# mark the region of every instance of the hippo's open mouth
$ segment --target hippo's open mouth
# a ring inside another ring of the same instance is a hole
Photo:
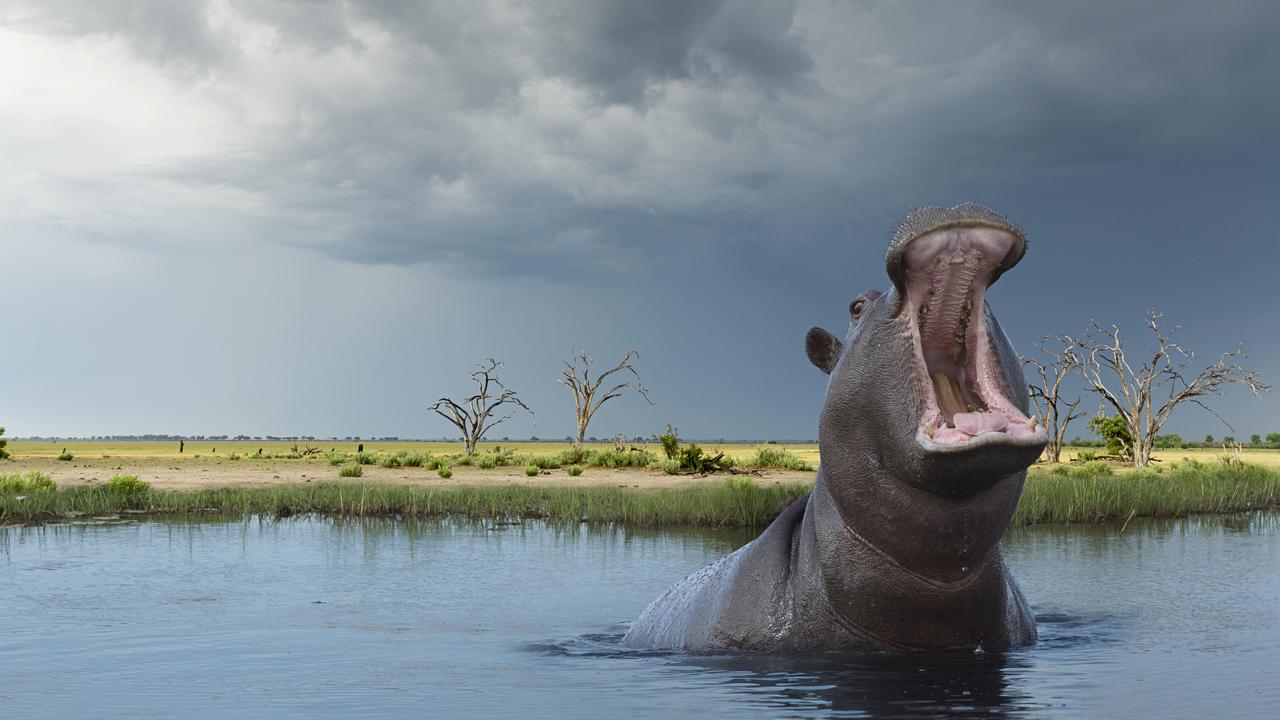
[[[927,451],[954,451],[992,443],[1037,444],[1046,438],[1034,419],[1026,417],[1004,394],[1002,370],[990,344],[984,310],[985,291],[998,275],[1016,263],[1025,249],[1025,239],[1009,230],[982,223],[949,224],[921,234],[900,247],[906,304],[915,338],[915,364],[924,399],[917,439]]]

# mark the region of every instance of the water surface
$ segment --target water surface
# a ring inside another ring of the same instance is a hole
[[[1273,515],[1108,527],[1040,528],[1013,532],[1006,541],[1008,559],[1039,616],[1041,643],[1015,652],[839,654],[805,658],[634,652],[617,646],[626,622],[673,582],[751,538],[752,533],[699,530],[660,531],[535,523],[511,526],[463,522],[340,521],[311,518],[209,522],[143,522],[0,529],[0,703],[5,717],[340,717],[538,717],[995,717],[1245,717],[1271,714],[1280,698],[1280,524]]]

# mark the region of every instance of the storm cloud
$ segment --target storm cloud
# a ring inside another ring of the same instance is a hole
[[[182,259],[296,252],[345,265],[399,268],[454,279],[502,308],[557,286],[550,315],[605,301],[604,317],[669,315],[662,323],[630,319],[631,333],[602,334],[602,344],[624,348],[636,337],[694,337],[710,316],[740,312],[788,325],[796,349],[807,324],[838,325],[846,298],[885,279],[875,260],[896,220],[916,205],[985,200],[1025,224],[1042,265],[1009,282],[1008,295],[1042,293],[1047,268],[1062,269],[1055,295],[1077,298],[1068,312],[1048,300],[1014,309],[1005,324],[1024,346],[1041,334],[1074,331],[1092,316],[1133,322],[1154,305],[1185,323],[1208,348],[1248,340],[1264,370],[1280,371],[1280,350],[1249,323],[1280,306],[1275,292],[1248,288],[1262,276],[1239,262],[1278,259],[1267,229],[1280,156],[1280,47],[1273,41],[1280,15],[1274,3],[883,3],[734,1],[700,2],[451,2],[214,0],[188,3],[43,0],[0,9],[0,131],[0,217],[6,245],[114,249],[140,257]],[[735,367],[723,393],[777,381],[752,411],[775,414],[724,433],[810,437],[817,384],[781,352],[737,355],[712,347],[702,363]],[[1210,255],[1195,271],[1228,289],[1195,303],[1169,288],[1195,282],[1184,260],[1194,253]],[[1272,405],[1239,400],[1240,415],[1259,426]],[[716,434],[712,410],[690,410],[698,431]],[[750,344],[780,329],[734,326]],[[1225,315],[1239,324],[1202,328]],[[700,302],[708,314],[678,313]]]

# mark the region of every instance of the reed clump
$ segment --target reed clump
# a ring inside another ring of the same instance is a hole
[[[112,476],[105,484],[105,488],[111,492],[122,495],[134,495],[149,492],[152,488],[151,483],[140,479],[137,475],[126,474]]]
[[[323,483],[189,491],[160,490],[116,478],[107,484],[56,489],[46,474],[30,473],[25,476],[0,476],[0,523],[54,521],[67,517],[128,512],[252,514],[282,516],[309,513],[322,515],[420,518],[453,515],[475,518],[539,518],[648,525],[701,525],[761,527],[772,521],[786,505],[809,490],[806,484],[765,484],[741,476],[671,488],[645,490],[610,486],[539,486],[503,485],[460,487],[376,484],[364,485]],[[1112,471],[1086,465],[1061,470],[1035,468],[1029,475],[1012,525],[1122,521],[1136,517],[1169,518],[1201,513],[1229,513],[1280,508],[1280,472],[1257,466],[1187,461],[1160,470]],[[433,461],[429,463],[443,478],[451,475],[447,463]],[[342,470],[362,468],[353,461]],[[527,470],[541,472],[534,463]]]
[[[283,516],[306,514],[350,516],[422,518],[452,515],[473,518],[521,518],[624,523],[647,526],[668,525],[699,525],[756,527],[768,524],[785,506],[808,489],[799,485],[773,485],[729,486],[717,482],[685,487],[655,490],[608,487],[539,487],[515,485],[475,487],[431,487],[392,485],[315,484],[186,491],[151,490],[125,493],[102,486],[84,486],[30,495],[22,502],[0,493],[0,522],[38,522],[78,516],[144,512],[159,514],[208,513]]]
[[[1260,466],[1211,463],[1188,460],[1159,470],[1147,469],[1116,473],[1103,461],[1091,461],[1063,472],[1056,467],[1046,471],[1037,469],[1029,473],[1013,522],[1014,526],[1046,523],[1092,523],[1127,519],[1133,517],[1171,518],[1203,513],[1228,513],[1280,507],[1280,473]]]
[[[47,474],[37,471],[30,471],[25,474],[16,474],[0,475],[0,493],[10,493],[15,494],[41,492],[50,492],[56,490],[56,484]]]

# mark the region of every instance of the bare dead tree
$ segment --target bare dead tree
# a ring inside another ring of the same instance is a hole
[[[576,354],[564,364],[559,382],[569,388],[574,397],[577,427],[576,448],[582,448],[589,423],[595,414],[605,402],[619,396],[629,390],[639,393],[649,404],[653,404],[649,398],[632,363],[638,356],[638,351],[626,351],[623,361],[592,379],[590,366],[593,359],[585,352]],[[618,373],[630,373],[630,378],[601,390],[606,380]]]
[[[470,375],[479,388],[477,393],[458,402],[448,398],[440,398],[430,409],[453,424],[462,434],[467,455],[474,454],[477,444],[490,429],[513,416],[517,410],[513,409],[505,415],[494,417],[495,411],[506,405],[519,406],[536,419],[536,415],[515,392],[507,388],[496,376],[503,366],[503,362],[490,358]],[[497,395],[493,394],[495,390],[500,391]]]
[[[1048,440],[1046,452],[1049,462],[1058,463],[1065,441],[1066,431],[1070,422],[1086,415],[1085,411],[1075,412],[1082,399],[1078,397],[1068,403],[1062,396],[1062,384],[1081,364],[1081,342],[1069,336],[1045,336],[1037,348],[1047,359],[1043,361],[1030,357],[1021,357],[1022,365],[1032,368],[1039,377],[1039,386],[1034,382],[1028,383],[1031,399],[1044,425]]]
[[[1222,353],[1216,361],[1192,377],[1187,369],[1195,354],[1174,341],[1171,337],[1182,327],[1176,326],[1166,332],[1162,327],[1162,314],[1151,310],[1146,324],[1155,336],[1156,348],[1150,360],[1135,368],[1127,359],[1118,327],[1114,325],[1107,329],[1092,321],[1085,334],[1082,346],[1082,361],[1078,368],[1090,391],[1095,392],[1123,418],[1133,439],[1133,460],[1136,468],[1148,465],[1156,436],[1175,408],[1185,403],[1193,403],[1205,409],[1231,428],[1230,424],[1205,404],[1201,398],[1222,394],[1224,385],[1244,384],[1256,395],[1269,391],[1270,386],[1262,382],[1257,372],[1243,368],[1235,361],[1246,357],[1244,346],[1240,345],[1235,351]]]

